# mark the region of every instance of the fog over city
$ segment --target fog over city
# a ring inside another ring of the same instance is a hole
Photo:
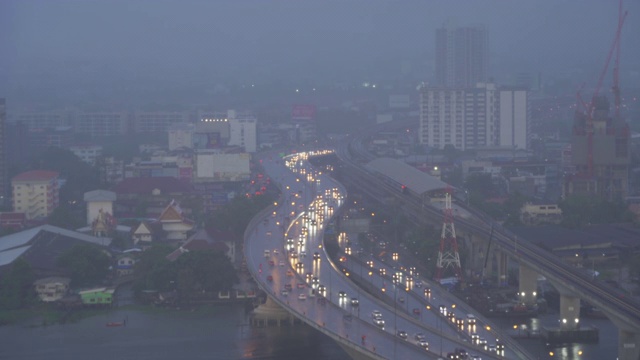
[[[540,73],[545,80],[566,79],[573,84],[582,81],[594,87],[614,38],[617,20],[617,2],[604,0],[482,1],[237,1],[173,1],[143,0],[133,1],[5,0],[0,3],[0,92],[16,106],[48,105],[52,103],[77,104],[87,101],[119,103],[125,99],[131,103],[150,101],[159,102],[184,98],[186,94],[204,99],[213,95],[222,83],[226,86],[280,84],[295,86],[330,86],[337,83],[349,84],[367,81],[386,83],[430,81],[434,76],[434,31],[448,20],[459,26],[484,25],[489,29],[489,75],[505,84],[517,72]],[[640,47],[634,35],[640,33],[640,0],[624,3],[629,12],[622,35],[621,77],[622,87],[637,87],[640,82]]]

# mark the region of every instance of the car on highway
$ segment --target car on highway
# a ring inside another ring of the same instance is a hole
[[[286,273],[287,276],[292,277],[294,276],[294,274],[292,270],[290,269],[288,269]]]
[[[283,261],[279,261],[279,266],[285,266],[285,262]]]
[[[374,318],[378,317],[382,317],[382,313],[378,310],[373,310],[371,314],[372,317]]]
[[[467,351],[465,349],[461,348],[457,348],[456,347],[455,352],[458,356],[459,359],[468,359],[469,356]]]
[[[467,314],[467,321],[469,325],[475,325],[476,323],[476,319],[474,315],[472,314]]]
[[[302,293],[300,295],[299,293],[298,299],[301,300],[306,300],[307,297],[306,294]]]
[[[284,296],[288,296],[289,292],[285,289],[281,291],[281,295]]]
[[[322,296],[326,296],[326,287],[323,285],[319,285],[318,288],[318,294]]]
[[[318,252],[314,252],[313,256],[313,260],[316,261],[320,259],[320,254]]]
[[[405,340],[407,339],[408,335],[406,331],[402,330],[398,330],[396,334],[399,337]]]
[[[355,307],[359,306],[359,302],[358,298],[353,297],[352,299],[351,297],[351,306]]]
[[[420,315],[421,313],[420,309],[418,308],[413,308],[412,312],[413,312],[414,315]]]
[[[344,299],[348,296],[347,295],[345,291],[339,291],[339,293],[338,294],[340,299]]]
[[[425,349],[425,350],[429,350],[429,345],[427,341],[423,339],[421,340],[417,340],[416,343],[419,346]]]
[[[274,266],[275,264],[273,260],[269,260],[268,264],[271,266]]]
[[[374,318],[373,321],[374,324],[382,328],[384,328],[385,322],[381,317],[379,318]]]

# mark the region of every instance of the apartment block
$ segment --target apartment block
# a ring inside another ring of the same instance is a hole
[[[12,179],[13,199],[13,211],[25,213],[28,220],[47,218],[59,204],[59,195],[58,172],[42,170],[34,170],[19,174]]]

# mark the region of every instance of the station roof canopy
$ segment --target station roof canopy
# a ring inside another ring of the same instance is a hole
[[[367,163],[368,168],[383,175],[395,181],[401,185],[405,185],[410,190],[421,195],[430,192],[447,189],[449,185],[437,178],[421,171],[401,161],[390,158],[378,158]]]

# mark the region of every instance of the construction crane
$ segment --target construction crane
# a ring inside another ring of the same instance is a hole
[[[604,66],[600,74],[591,100],[588,104],[584,102],[580,93],[585,84],[581,86],[577,93],[577,101],[584,109],[584,114],[586,117],[585,129],[587,137],[587,164],[586,177],[593,177],[593,136],[594,130],[593,117],[597,98],[605,76],[608,70],[611,59],[615,50],[616,56],[614,61],[613,76],[613,83],[612,90],[614,94],[615,108],[615,115],[618,119],[620,115],[620,106],[619,71],[620,43],[621,31],[628,12],[622,10],[622,0],[620,0],[618,8],[618,23],[614,39],[610,49]]]

